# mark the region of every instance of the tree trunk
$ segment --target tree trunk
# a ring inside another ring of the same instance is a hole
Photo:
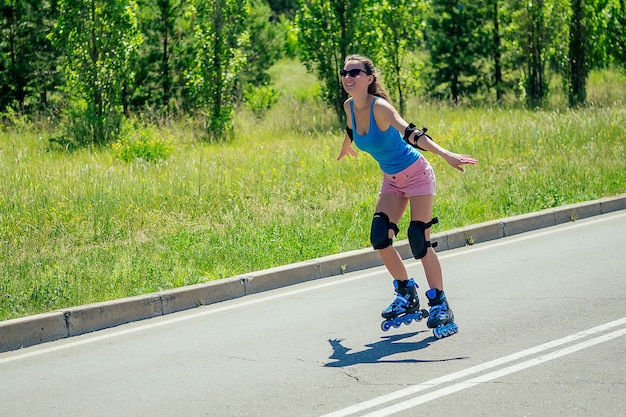
[[[501,57],[501,41],[499,33],[499,28],[498,1],[494,0],[493,8],[494,30],[494,81],[496,92],[497,103],[501,103],[504,93],[502,80]]]
[[[571,0],[572,15],[570,25],[569,59],[570,67],[568,95],[569,103],[571,107],[584,103],[586,99],[586,81],[587,77],[586,62],[586,32],[584,10],[584,6],[582,0]]]

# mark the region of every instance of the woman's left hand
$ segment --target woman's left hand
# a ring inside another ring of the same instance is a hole
[[[468,155],[452,153],[447,153],[444,157],[447,162],[453,167],[461,172],[465,172],[464,171],[463,165],[474,165],[478,163],[477,159],[473,158]]]

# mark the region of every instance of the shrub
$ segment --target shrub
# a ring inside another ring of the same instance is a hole
[[[120,139],[113,143],[112,147],[114,154],[117,158],[127,162],[138,159],[150,162],[154,162],[167,159],[171,154],[173,147],[171,140],[162,137],[162,133],[155,128],[150,126],[139,127],[137,126],[133,127],[128,123],[124,125]]]

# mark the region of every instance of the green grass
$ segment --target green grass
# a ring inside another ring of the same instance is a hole
[[[0,131],[0,320],[81,304],[140,294],[217,279],[369,246],[368,232],[381,176],[376,163],[366,154],[336,162],[343,135],[332,111],[319,102],[319,85],[296,64],[284,62],[274,68],[279,102],[260,120],[243,108],[236,115],[237,134],[229,143],[206,143],[195,139],[198,129],[193,120],[174,121],[158,132],[168,142],[170,155],[165,160],[125,162],[114,147],[80,150],[72,154],[49,150],[47,129],[30,125],[17,132]],[[405,119],[427,125],[437,141],[452,150],[478,157],[479,165],[461,174],[427,153],[437,172],[438,190],[434,211],[441,221],[434,232],[513,215],[626,192],[626,109],[620,104],[626,85],[611,79],[622,90],[607,87],[599,80],[602,87],[589,92],[596,97],[612,96],[611,103],[573,110],[530,111],[521,109],[454,108],[411,101]],[[400,225],[402,239],[409,221],[404,218]]]

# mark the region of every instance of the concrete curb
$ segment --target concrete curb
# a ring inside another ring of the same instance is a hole
[[[164,315],[205,305],[216,303],[303,282],[383,265],[378,255],[372,248],[367,248],[269,269],[202,284],[195,285],[134,297],[87,305],[0,322],[0,353],[104,329],[126,323]],[[438,243],[437,252],[487,241],[611,212],[626,209],[626,193],[617,196],[550,209],[437,233],[430,238]],[[412,257],[408,239],[393,243],[405,260]]]

